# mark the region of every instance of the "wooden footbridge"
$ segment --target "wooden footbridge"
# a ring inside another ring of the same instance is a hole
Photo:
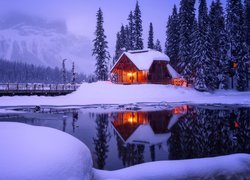
[[[28,83],[27,84],[13,83],[6,83],[4,84],[0,84],[0,96],[29,96],[33,95],[42,96],[54,96],[65,95],[73,92],[76,91],[80,84],[40,84],[36,83],[32,84]]]

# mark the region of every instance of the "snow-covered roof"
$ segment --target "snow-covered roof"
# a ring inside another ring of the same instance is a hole
[[[163,143],[161,142],[166,142],[168,138],[169,138],[171,134],[169,133],[159,134],[155,134],[152,129],[150,125],[148,124],[146,125],[140,125],[136,130],[126,141],[126,143],[134,144],[135,143],[143,143],[151,145],[156,144]]]
[[[154,60],[170,61],[169,57],[163,53],[155,50],[149,49],[145,49],[141,50],[136,50],[125,52],[122,54],[116,63],[111,70],[112,70],[119,61],[124,54],[133,62],[138,69],[143,70],[149,70],[150,67]]]
[[[169,64],[167,64],[167,67],[168,71],[172,78],[179,78],[182,76],[177,72],[176,72],[174,68]]]

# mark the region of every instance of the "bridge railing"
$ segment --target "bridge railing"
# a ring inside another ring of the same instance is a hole
[[[47,84],[33,83],[35,84],[27,83],[0,83],[0,91],[73,91],[80,87],[80,84]]]

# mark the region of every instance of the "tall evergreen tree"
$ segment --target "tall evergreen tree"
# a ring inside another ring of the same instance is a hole
[[[244,29],[243,8],[242,4],[240,0],[228,0],[227,3],[227,14],[226,25],[227,35],[229,39],[230,45],[230,56],[231,62],[237,63],[238,64],[236,68],[236,78],[237,82],[236,87],[238,90],[243,91],[247,89],[248,84],[247,59],[247,50],[245,34]]]
[[[97,18],[97,24],[95,33],[96,37],[93,41],[94,43],[94,47],[92,55],[96,57],[96,68],[95,73],[97,77],[98,80],[103,80],[103,81],[108,79],[108,62],[110,58],[110,56],[108,50],[107,51],[108,46],[108,42],[106,40],[106,36],[104,33],[103,23],[104,23],[102,10],[99,7],[99,9],[96,16]]]
[[[135,50],[139,50],[144,48],[142,34],[143,30],[142,26],[141,13],[141,11],[137,0],[136,6],[134,12],[134,25],[135,29],[134,29],[135,45]]]
[[[159,38],[158,40],[157,38],[155,45],[154,44],[154,49],[160,52],[162,52],[162,48],[160,42]]]
[[[131,11],[128,18],[128,37],[127,37],[129,41],[128,48],[128,50],[134,50],[135,48],[135,29],[134,16],[132,11]]]
[[[195,84],[195,88],[199,90],[203,90],[214,89],[215,87],[215,83],[216,75],[214,71],[214,64],[212,56],[212,51],[209,33],[209,22],[207,9],[206,0],[200,0],[199,10],[198,21],[198,33],[196,45],[195,49],[196,49],[195,53],[195,57],[197,57],[196,67]]]
[[[126,35],[125,28],[122,24],[120,31],[120,39],[121,49],[124,49],[122,50],[127,49],[126,40]]]
[[[245,0],[244,3],[244,19],[245,23],[244,21],[246,36],[246,40],[248,48],[248,51],[250,51],[250,0]]]
[[[191,46],[192,36],[193,26],[195,18],[195,10],[194,6],[195,4],[195,0],[181,0],[180,5],[179,19],[180,29],[179,49],[178,54],[179,63],[178,61],[178,67],[183,74],[183,70],[188,63],[192,57],[192,54],[189,52],[191,52],[193,47]]]
[[[216,2],[213,1],[211,5],[209,16],[209,34],[211,42],[212,49],[212,53],[214,65],[214,71],[217,76],[221,78],[214,82],[216,87],[214,88],[218,88],[220,82],[226,83],[226,79],[225,73],[229,71],[228,66],[229,68],[229,61],[228,63],[227,53],[226,49],[228,48],[225,35],[225,21],[222,4],[221,4],[220,0],[216,0]],[[224,84],[220,87],[225,88],[228,86]]]
[[[115,64],[119,57],[121,53],[121,49],[122,47],[121,43],[120,32],[118,32],[116,36],[116,41],[115,52],[115,56],[113,58],[113,64]]]
[[[116,45],[115,54],[115,55],[113,59],[113,64],[117,61],[120,56],[127,48],[126,32],[124,26],[122,25],[120,30],[121,31],[117,33]]]
[[[219,46],[220,44],[219,66],[219,84],[220,82],[219,87],[221,89],[228,89],[229,87],[229,78],[230,64],[230,60],[228,56],[228,49],[230,49],[227,36],[226,34],[226,30],[225,30],[221,32],[220,37]]]
[[[153,25],[151,22],[149,27],[148,42],[148,48],[153,49],[154,49],[154,38]]]
[[[177,69],[178,60],[179,48],[180,29],[179,18],[176,5],[174,5],[173,11],[171,16],[169,18],[167,25],[166,37],[167,37],[165,45],[165,54],[167,54],[168,55],[170,59],[170,63],[173,67]]]
[[[131,50],[130,47],[130,34],[129,27],[127,24],[125,27],[124,33],[125,31],[125,43],[126,51]]]
[[[197,45],[197,41],[199,33],[198,24],[198,23],[195,17],[194,21],[193,26],[191,30],[191,36],[190,47],[192,47],[191,51],[189,52],[191,57],[188,62],[187,61],[185,68],[184,66],[183,71],[182,73],[184,77],[188,80],[188,83],[192,83],[194,82],[196,67],[195,68],[198,58],[196,54],[197,48],[196,50]]]

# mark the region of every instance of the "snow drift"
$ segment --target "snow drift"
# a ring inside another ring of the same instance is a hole
[[[232,180],[239,179],[250,179],[250,155],[246,154],[236,154],[234,155],[230,155],[211,158],[206,158],[189,160],[167,161],[152,162],[138,165],[123,169],[114,171],[110,171],[94,170],[94,179],[99,180],[111,179],[128,180],[140,180],[170,179],[203,179],[207,180],[214,179],[228,179]]]
[[[57,130],[51,128],[41,127],[37,127],[19,123],[0,122],[0,143],[1,141],[0,155],[1,159],[0,164],[0,175],[1,179],[78,179],[90,179],[92,168],[92,161],[89,149],[81,142],[72,136]]]

